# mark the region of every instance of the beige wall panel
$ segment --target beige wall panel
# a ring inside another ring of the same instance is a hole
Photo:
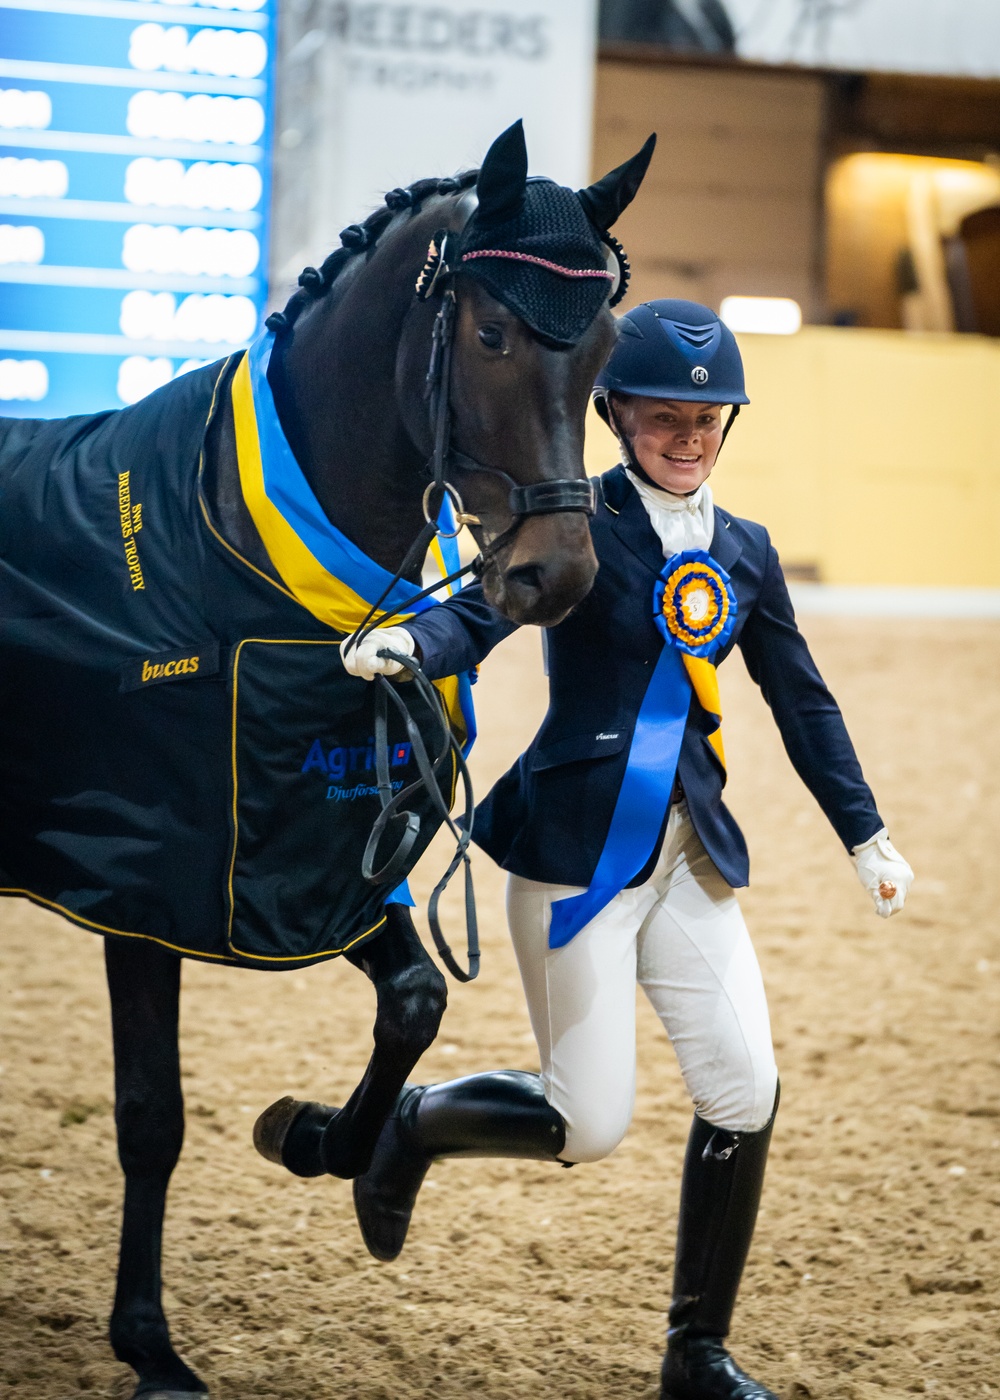
[[[752,123],[757,129],[773,133],[798,131],[808,113],[819,123],[817,92],[822,85],[815,76],[780,73],[742,72],[731,67],[683,66],[671,63],[661,65],[603,60],[598,65],[596,96],[599,113],[620,120],[670,119],[670,130],[703,131]]]
[[[816,145],[814,132],[799,132],[782,137],[780,141],[768,140],[757,131],[733,133],[724,139],[710,133],[698,132],[683,133],[683,138],[658,135],[659,158],[644,184],[644,190],[660,194],[701,188],[735,190],[751,195],[763,190],[771,194],[801,194],[804,184],[810,186],[815,176]],[[648,133],[641,125],[635,127],[635,145],[639,145]]]
[[[723,297],[732,295],[789,296],[806,306],[812,291],[812,281],[807,271],[792,272],[785,263],[769,267],[727,263],[719,266],[691,264],[654,259],[636,261],[633,257],[633,275],[630,294],[620,309],[625,309],[642,301],[666,297],[681,297],[714,306],[720,305]]]
[[[667,65],[659,66],[603,61],[598,66],[595,130],[594,169],[598,175],[634,152],[652,129],[660,134],[656,156],[640,195],[616,228],[632,259],[635,275],[627,304],[659,296],[683,296],[717,305],[723,296],[733,293],[794,296],[809,311],[815,303],[824,86],[816,77]]]
[[[802,208],[802,199],[761,191],[756,197],[734,190],[687,190],[672,196],[654,194],[642,203],[642,217],[631,230],[626,246],[635,258],[657,257],[669,252],[669,257],[711,259],[717,261],[756,262],[803,267],[812,254],[814,225]]]
[[[689,186],[736,188],[750,192],[760,189],[797,193],[815,179],[817,132],[809,125],[776,136],[753,126],[734,128],[702,127],[690,130],[669,129],[663,116],[643,121],[616,124],[613,140],[605,140],[596,145],[593,164],[599,174],[622,158],[620,152],[637,149],[653,129],[658,133],[657,155],[644,184],[644,190],[667,191]]]
[[[808,306],[813,290],[813,280],[807,269],[793,270],[786,264],[778,266],[741,266],[737,264],[727,264],[713,280],[713,304],[721,304],[723,296],[732,295],[774,296],[792,297],[803,306]]]
[[[689,268],[669,263],[637,263],[633,260],[633,269],[629,294],[617,310],[622,311],[643,301],[671,298],[680,298],[708,305],[714,303],[715,283],[710,269]]]

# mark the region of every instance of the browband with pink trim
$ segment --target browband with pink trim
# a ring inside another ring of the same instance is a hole
[[[608,270],[576,269],[566,267],[537,256],[511,250],[500,250],[480,249],[465,253],[460,260],[465,261],[486,257],[505,259],[534,264],[566,278],[603,278],[613,282],[614,274]]]

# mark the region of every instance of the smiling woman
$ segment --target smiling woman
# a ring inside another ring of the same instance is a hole
[[[616,394],[612,396],[612,411],[645,475],[657,486],[675,495],[685,496],[697,490],[712,472],[723,438],[722,404],[690,403],[669,399],[637,397]]]
[[[775,1393],[746,1374],[727,1351],[726,1338],[755,1223],[779,1093],[763,981],[735,891],[749,881],[747,845],[721,797],[727,773],[717,668],[737,645],[768,702],[790,757],[842,840],[877,913],[885,918],[902,907],[913,873],[891,845],[837,707],[797,630],[778,557],[763,526],[715,507],[707,478],[745,393],[741,358],[732,333],[709,308],[687,301],[657,301],[634,308],[617,322],[617,344],[594,389],[596,404],[619,437],[623,462],[600,478],[592,537],[599,568],[593,588],[547,636],[549,708],[535,740],[476,810],[474,839],[509,873],[507,911],[542,1073],[502,1070],[404,1089],[378,1141],[371,1169],[354,1183],[361,1231],[373,1256],[390,1261],[401,1252],[423,1179],[435,1160],[452,1156],[507,1156],[571,1164],[597,1161],[613,1151],[628,1128],[636,1088],[635,989],[641,985],[674,1046],[695,1110],[683,1175],[674,1285],[659,1400],[776,1400]],[[399,628],[431,678],[484,658],[513,628],[476,585]]]

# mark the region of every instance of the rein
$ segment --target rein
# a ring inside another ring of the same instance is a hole
[[[420,831],[420,816],[406,809],[406,803],[421,790],[427,790],[442,820],[457,841],[454,857],[433,891],[428,904],[428,920],[434,943],[443,963],[457,980],[468,983],[478,975],[480,960],[477,917],[471,863],[468,852],[473,828],[475,802],[468,767],[450,724],[442,698],[415,660],[385,647],[378,655],[394,660],[407,669],[419,695],[440,724],[441,745],[435,758],[430,758],[419,729],[405,700],[383,676],[375,677],[378,684],[375,714],[376,778],[382,810],[373,827],[363,858],[362,874],[371,884],[397,884],[405,877],[407,860]],[[440,898],[460,864],[464,865],[468,969],[464,970],[455,959],[441,929],[438,911]],[[418,779],[393,795],[389,765],[387,722],[389,701],[402,716],[418,767]],[[462,781],[465,801],[460,825],[451,817],[450,802],[442,791],[442,774],[450,758]],[[374,869],[379,846],[391,823],[406,823],[397,846],[384,865]]]
[[[595,514],[594,490],[589,480],[564,478],[521,485],[500,468],[487,465],[451,447],[451,381],[457,300],[451,280],[458,268],[451,263],[458,236],[443,230],[436,233],[416,286],[420,301],[440,293],[441,303],[434,322],[425,389],[434,448],[424,470],[430,479],[423,498],[424,524],[390,582],[346,643],[347,650],[414,604],[470,574],[478,577],[512,541],[524,520],[531,516],[568,511]],[[476,907],[469,853],[475,805],[470,776],[440,695],[415,660],[386,648],[377,653],[403,665],[422,700],[437,717],[441,727],[441,743],[435,758],[430,757],[405,700],[383,675],[374,677],[377,690],[375,718],[378,790],[381,810],[366,847],[362,869],[364,878],[375,885],[398,884],[405,876],[407,859],[419,835],[420,817],[405,806],[418,791],[425,790],[456,841],[455,854],[428,903],[428,923],[441,960],[456,979],[467,983],[478,975],[480,960]],[[399,581],[422,564],[432,540],[443,532],[437,519],[447,498],[454,507],[456,534],[466,525],[480,525],[479,517],[466,513],[460,492],[446,478],[450,466],[465,471],[488,472],[508,484],[508,503],[512,524],[487,544],[473,561],[423,589],[398,608],[379,615],[379,609]],[[439,901],[460,864],[464,867],[468,971],[457,962],[440,928]],[[419,778],[398,793],[392,794],[387,755],[388,706],[391,702],[403,718],[418,766]],[[466,807],[458,823],[450,813],[450,775],[446,767],[462,779]],[[401,821],[405,824],[394,851],[377,870],[374,865],[384,836]]]

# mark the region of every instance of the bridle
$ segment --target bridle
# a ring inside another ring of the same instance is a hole
[[[466,511],[460,492],[447,478],[449,468],[488,474],[506,485],[512,524],[485,545],[474,560],[409,599],[406,606],[429,596],[470,573],[478,578],[512,540],[526,519],[538,515],[567,512],[595,514],[594,488],[587,478],[562,478],[521,485],[501,468],[486,464],[454,448],[451,442],[452,415],[450,401],[457,301],[453,280],[461,265],[458,249],[459,232],[441,229],[435,233],[416,283],[416,298],[423,303],[438,295],[442,298],[434,320],[424,392],[432,438],[432,452],[423,469],[428,480],[422,503],[425,523],[392,579],[350,640],[352,646],[402,609],[376,617],[381,606],[398,581],[421,563],[431,542],[442,530],[437,520],[446,497],[451,502],[457,534],[466,525],[482,525],[479,517]],[[460,202],[470,213],[475,206],[475,196],[469,191]]]
[[[417,300],[442,299],[434,320],[424,394],[434,446],[424,469],[428,481],[422,500],[424,524],[389,584],[345,644],[348,650],[392,618],[468,574],[478,577],[513,540],[526,518],[564,512],[595,513],[595,494],[590,480],[563,478],[522,485],[500,468],[482,463],[452,446],[451,386],[457,302],[453,278],[460,269],[459,233],[442,229],[435,233],[416,284]],[[375,732],[376,774],[381,810],[370,835],[361,865],[364,878],[374,885],[398,885],[407,873],[408,859],[420,832],[420,816],[406,805],[422,790],[428,793],[437,813],[456,839],[455,854],[428,902],[428,922],[439,956],[458,981],[469,982],[478,975],[480,959],[476,910],[469,854],[475,807],[470,775],[440,694],[414,659],[385,648],[377,654],[396,661],[409,672],[417,693],[436,719],[441,739],[432,758],[405,700],[383,676],[376,676]],[[450,468],[489,474],[506,485],[511,524],[482,548],[476,559],[423,589],[389,612],[378,612],[398,582],[421,565],[435,536],[456,536],[465,525],[481,525],[479,517],[466,511],[459,490],[446,478]],[[458,964],[440,928],[439,900],[459,865],[464,865],[468,971]],[[390,702],[404,719],[419,778],[393,795],[387,757],[388,708]],[[380,845],[391,824],[404,824],[393,853],[376,869]],[[451,817],[450,778],[463,784],[464,810],[458,822]],[[447,498],[456,522],[453,532],[443,530],[438,520]],[[471,191],[459,202],[468,206],[467,218],[476,204]],[[442,789],[442,782],[448,782],[448,796]]]

